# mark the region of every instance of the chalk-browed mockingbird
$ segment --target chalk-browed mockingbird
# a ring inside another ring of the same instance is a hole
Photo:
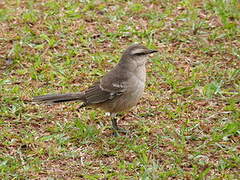
[[[139,44],[134,44],[127,48],[124,52],[121,58],[119,63],[109,72],[105,76],[83,92],[76,93],[60,94],[52,94],[34,97],[32,101],[42,102],[50,104],[65,102],[70,101],[82,101],[83,103],[80,107],[90,106],[94,107],[98,107],[102,109],[111,114],[112,122],[112,126],[115,132],[121,131],[117,124],[117,120],[115,117],[116,113],[124,111],[127,111],[131,108],[136,105],[143,93],[145,85],[146,77],[146,70],[145,65],[148,59],[148,55],[158,51],[148,49],[144,46]]]

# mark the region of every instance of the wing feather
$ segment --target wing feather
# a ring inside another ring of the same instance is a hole
[[[86,105],[96,104],[105,102],[113,99],[120,96],[126,91],[128,86],[128,82],[129,74],[128,74],[124,72],[118,72],[120,68],[115,68],[104,76],[101,80],[95,83],[92,87],[88,88],[85,92],[85,101]]]

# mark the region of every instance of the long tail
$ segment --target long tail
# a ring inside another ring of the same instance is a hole
[[[80,100],[84,100],[84,94],[83,92],[81,93],[76,93],[60,94],[52,94],[40,96],[37,96],[33,97],[33,101],[38,102],[48,103],[51,104],[64,102]]]

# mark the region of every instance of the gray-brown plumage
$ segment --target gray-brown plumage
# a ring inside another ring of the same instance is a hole
[[[57,94],[53,94],[41,96],[37,96],[33,98],[33,101],[48,103],[57,103],[71,101],[82,101],[83,103],[81,107],[88,106],[98,107],[106,111],[111,113],[112,119],[113,128],[118,131],[121,128],[118,128],[116,120],[114,117],[117,112],[127,111],[132,107],[136,105],[143,93],[145,85],[146,77],[146,73],[145,64],[150,53],[158,52],[154,50],[150,50],[143,46],[139,44],[134,44],[126,49],[123,54],[121,58],[119,63],[99,81],[95,83],[90,87],[84,91],[79,93]]]

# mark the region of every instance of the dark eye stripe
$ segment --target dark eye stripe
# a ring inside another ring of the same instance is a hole
[[[145,55],[147,54],[143,52],[141,53],[137,53],[134,55],[142,56],[140,55]]]

